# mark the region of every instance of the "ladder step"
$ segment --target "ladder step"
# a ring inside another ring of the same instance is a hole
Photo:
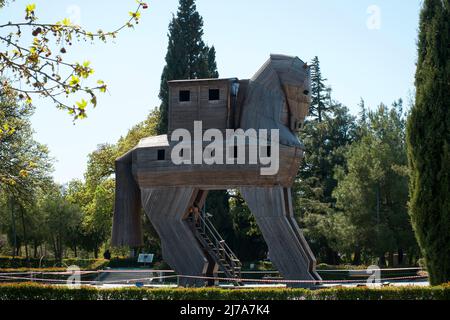
[[[201,225],[197,224],[192,218],[190,220],[196,231],[196,236],[203,245],[204,249],[208,250],[215,260],[228,275],[232,277],[236,277],[240,273],[242,264],[238,258],[234,254],[226,245],[226,242],[214,231],[215,229],[214,227],[208,219],[201,219],[200,221]],[[212,241],[209,234],[205,231],[205,226],[213,231],[211,236],[217,241]]]

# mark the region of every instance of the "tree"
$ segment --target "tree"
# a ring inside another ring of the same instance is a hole
[[[0,192],[4,194],[3,199],[3,205],[5,209],[5,223],[3,228],[8,234],[8,238],[14,250],[13,255],[18,254],[21,244],[25,245],[26,256],[28,257],[28,245],[33,228],[29,226],[32,219],[36,198],[36,191],[50,181],[49,174],[52,168],[46,146],[40,144],[33,139],[33,133],[29,120],[34,110],[16,100],[15,95],[1,92],[0,99],[0,123],[4,123],[0,128]]]
[[[116,159],[132,148],[143,138],[156,135],[156,127],[158,123],[159,115],[159,111],[156,109],[149,113],[147,119],[139,123],[129,130],[127,134],[119,139],[117,143],[113,144],[102,144],[98,146],[96,150],[89,154],[87,168],[85,174],[85,181],[73,180],[66,186],[65,195],[65,199],[74,206],[78,207],[82,215],[80,225],[75,226],[67,242],[76,255],[77,248],[82,248],[87,251],[93,253],[96,258],[102,246],[107,245],[111,234],[112,217],[114,201],[114,164]],[[154,244],[159,242],[155,232],[149,227],[147,222],[144,242],[151,246],[152,250],[159,246]]]
[[[230,239],[228,239],[230,246],[237,255],[242,261],[249,262],[261,260],[267,258],[268,249],[261,232],[257,224],[255,219],[240,193],[236,192],[231,194],[230,203],[230,215],[226,217],[229,221],[231,215],[232,228],[232,232],[230,235]]]
[[[296,214],[300,220],[300,224],[305,230],[305,235],[311,244],[312,249],[321,261],[331,264],[339,264],[339,258],[337,252],[331,248],[327,238],[329,228],[330,218],[333,214],[336,201],[332,194],[337,184],[334,174],[335,166],[345,166],[345,159],[344,154],[347,147],[354,141],[356,133],[354,117],[350,115],[347,108],[334,101],[333,107],[322,113],[323,118],[322,123],[313,119],[306,122],[303,130],[300,135],[300,139],[304,143],[306,152],[293,188],[293,198]]]
[[[18,102],[14,95],[4,93],[0,91],[0,121],[3,125],[0,128],[0,189],[11,194],[20,194],[27,196],[34,183],[37,183],[45,178],[51,170],[51,164],[46,146],[38,143],[33,139],[33,133],[30,123],[30,118],[33,113],[33,109],[26,106],[22,103]]]
[[[204,78],[216,78],[219,76],[215,59],[215,51],[214,47],[210,48],[206,46],[202,39],[203,33],[203,20],[196,8],[195,0],[180,0],[177,15],[173,17],[169,25],[169,32],[168,36],[169,40],[167,53],[165,58],[166,64],[162,73],[159,97],[161,101],[160,111],[161,115],[157,130],[159,135],[167,133],[168,123],[168,106],[169,100],[168,93],[168,81],[173,80]]]
[[[416,87],[416,101],[411,111],[407,126],[408,152],[410,175],[410,214],[417,239],[422,252],[429,275],[430,283],[436,285],[450,281],[450,130],[450,50],[448,46],[450,42],[450,4],[448,0],[425,0],[420,18],[418,49],[418,59],[415,83]]]
[[[50,245],[54,255],[55,259],[61,262],[65,255],[65,249],[68,243],[70,243],[71,232],[80,225],[82,215],[78,207],[68,202],[64,197],[63,191],[60,186],[55,185],[47,191],[41,200],[40,209],[44,213],[46,230],[47,240]]]
[[[120,31],[127,27],[132,27],[139,22],[142,8],[148,8],[145,3],[138,1],[138,6],[135,12],[130,12],[130,18],[125,24],[113,31],[107,32],[100,30],[93,32],[88,31],[79,26],[74,24],[67,18],[54,23],[39,22],[36,14],[37,10],[35,4],[26,5],[24,21],[14,22],[10,21],[0,26],[0,42],[6,46],[0,52],[0,76],[8,75],[11,79],[3,79],[0,85],[3,92],[15,94],[26,103],[31,104],[33,96],[39,96],[50,99],[58,108],[68,111],[75,119],[86,117],[86,109],[89,104],[96,106],[97,102],[96,92],[105,92],[107,88],[106,84],[100,79],[95,85],[83,83],[95,72],[89,61],[79,62],[68,62],[63,58],[74,42],[81,41],[85,42],[105,41],[115,38]],[[79,101],[72,105],[62,100],[61,96],[68,98],[72,96],[78,97]],[[27,43],[28,34],[32,35],[32,43]],[[1,9],[7,1],[0,1],[0,9]]]
[[[111,234],[112,228],[113,202],[114,202],[114,180],[107,180],[98,186],[97,186],[95,190],[93,199],[90,202],[84,209],[85,213],[82,224],[85,240],[84,247],[85,249],[94,253],[94,257],[98,259],[99,248],[107,241]]]
[[[315,118],[318,122],[322,122],[327,113],[329,112],[332,106],[331,101],[331,88],[326,87],[325,83],[326,79],[322,77],[319,58],[316,55],[311,62],[310,71],[311,69],[311,95],[312,99],[310,109],[310,115]]]
[[[169,25],[169,32],[168,36],[169,40],[167,52],[165,60],[166,64],[162,72],[159,98],[161,99],[160,112],[160,117],[157,129],[158,134],[166,134],[168,127],[168,116],[169,94],[168,81],[173,80],[204,78],[218,78],[219,74],[217,69],[216,56],[216,52],[214,46],[208,47],[202,39],[203,35],[203,20],[198,12],[195,4],[195,0],[180,0],[177,15],[173,17]],[[208,197],[208,201],[210,208],[210,213],[218,219],[222,216],[227,215],[221,207],[221,204],[228,202],[228,196],[226,191],[211,191]]]
[[[364,134],[359,140],[351,145],[346,153],[347,163],[346,168],[340,166],[336,170],[336,177],[338,181],[338,185],[333,194],[337,200],[337,208],[341,210],[337,215],[342,215],[335,219],[337,224],[330,234],[335,240],[336,249],[353,256],[354,262],[360,262],[361,254],[379,257],[379,265],[385,265],[385,253],[390,252],[390,263],[392,264],[393,252],[399,252],[400,261],[404,251],[414,252],[415,243],[407,212],[407,203],[408,199],[407,188],[407,162],[405,140],[405,118],[402,113],[402,101],[400,100],[390,109],[381,104],[375,112],[369,112],[366,122],[361,121]]]

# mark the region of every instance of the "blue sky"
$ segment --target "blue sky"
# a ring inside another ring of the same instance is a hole
[[[322,70],[333,90],[333,97],[349,107],[356,114],[358,101],[363,97],[369,107],[373,108],[381,102],[390,103],[401,97],[406,100],[413,88],[416,54],[417,27],[421,0],[208,0],[197,0],[197,7],[204,20],[204,38],[207,43],[216,47],[218,67],[221,77],[237,77],[243,79],[251,77],[272,53],[295,55],[308,62],[316,55],[321,59]],[[149,9],[143,12],[141,22],[134,31],[125,29],[114,43],[90,45],[83,43],[70,50],[67,58],[74,61],[90,60],[96,71],[95,77],[105,80],[109,86],[109,93],[100,96],[98,107],[90,112],[88,119],[79,121],[74,126],[71,119],[66,113],[59,111],[47,100],[36,99],[37,110],[32,120],[37,140],[49,146],[52,156],[56,159],[54,176],[57,182],[63,183],[75,178],[82,178],[86,165],[87,155],[94,150],[98,144],[108,142],[113,143],[131,127],[144,119],[150,110],[159,104],[158,93],[167,44],[167,27],[172,14],[177,10],[178,0],[149,0]],[[136,8],[135,0],[112,1],[108,0],[41,0],[29,1],[17,0],[9,6],[0,10],[0,21],[23,19],[24,6],[31,2],[36,3],[41,22],[54,22],[67,17],[80,21],[83,26],[94,31],[100,28],[107,30],[115,28],[128,18],[128,12]],[[368,8],[379,9],[379,20],[374,12]]]

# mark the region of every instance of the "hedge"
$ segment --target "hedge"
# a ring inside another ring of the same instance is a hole
[[[349,288],[334,288],[317,290],[276,288],[264,289],[239,289],[205,288],[139,288],[133,287],[117,289],[99,289],[91,287],[83,287],[76,289],[64,286],[55,286],[30,283],[26,284],[6,284],[0,285],[0,300],[450,300],[450,285],[445,285],[433,287],[394,287],[372,288],[363,287]]]
[[[113,268],[117,268],[142,267],[142,264],[137,262],[137,258],[128,258],[116,257],[110,260],[100,259],[79,259],[75,258],[65,259],[61,263],[53,259],[44,259],[42,260],[34,258],[27,259],[23,257],[0,256],[0,269],[35,269],[40,268],[44,269],[59,268],[65,268],[72,265],[76,265],[85,270],[95,270],[104,269],[108,267]],[[167,269],[168,265],[161,262],[151,264],[152,268],[163,269]]]
[[[72,265],[76,265],[83,269],[95,269],[102,268],[108,265],[109,261],[102,259],[79,259],[75,258],[67,259],[63,259],[62,264],[56,260],[52,259],[42,259],[42,260],[35,258],[14,257],[6,256],[0,256],[0,269],[21,269],[28,268],[26,269],[35,268],[50,268],[67,267]]]

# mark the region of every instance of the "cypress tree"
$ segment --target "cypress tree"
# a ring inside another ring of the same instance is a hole
[[[202,39],[203,35],[203,20],[198,12],[195,4],[195,0],[180,0],[177,15],[173,17],[169,25],[169,32],[168,36],[169,40],[165,66],[161,78],[160,92],[159,96],[161,100],[160,113],[160,117],[157,129],[158,134],[163,134],[167,133],[168,125],[168,113],[169,93],[167,81],[174,80],[204,78],[218,78],[219,74],[217,69],[216,56],[216,52],[214,46],[210,48],[206,45]],[[207,211],[213,215],[215,222],[222,220],[228,215],[228,193],[225,191],[211,191],[208,197],[207,204]],[[221,224],[220,231],[226,232]],[[226,234],[223,235],[227,238]]]
[[[407,132],[408,152],[410,171],[410,215],[417,239],[422,252],[432,286],[450,281],[450,106],[450,9],[449,0],[425,0],[420,19],[418,50],[418,58],[416,76],[416,100],[408,121]]]
[[[210,48],[206,46],[202,39],[203,35],[203,20],[196,8],[195,0],[180,0],[177,15],[173,17],[169,25],[168,44],[168,48],[165,60],[166,64],[162,73],[159,97],[161,101],[160,111],[161,117],[157,128],[158,134],[163,134],[167,133],[168,121],[168,86],[167,81],[174,80],[204,78],[216,78],[219,76],[215,59],[215,51],[214,47]]]

